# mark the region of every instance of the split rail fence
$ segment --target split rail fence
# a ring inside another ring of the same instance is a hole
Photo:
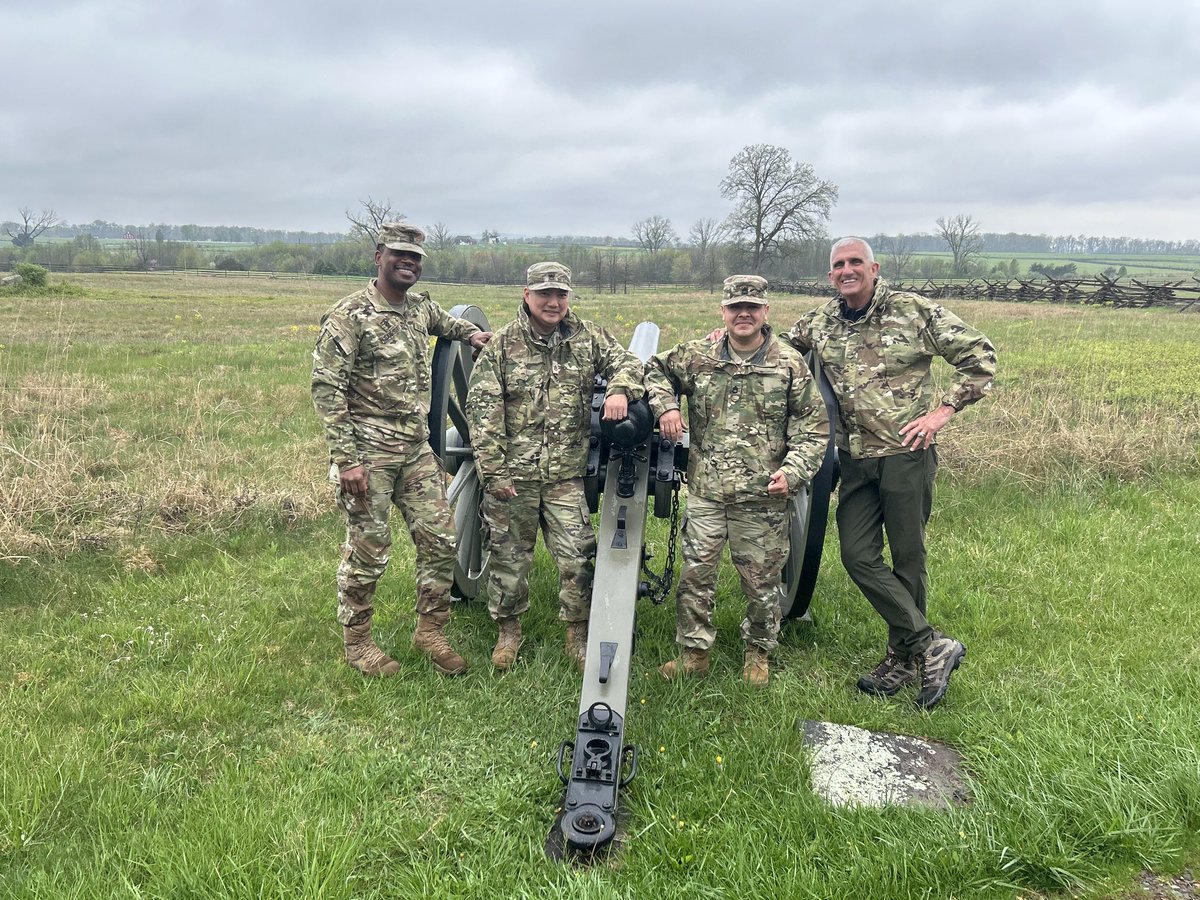
[[[1136,308],[1165,307],[1200,312],[1200,279],[1193,276],[1189,279],[1158,283],[1135,279],[1119,280],[1099,276],[1086,278],[1021,280],[1016,279],[1005,280],[973,279],[963,282],[890,282],[894,288],[914,292],[936,299],[951,297],[1009,302],[1041,302],[1106,306],[1114,308]],[[778,282],[772,285],[774,291],[819,296],[833,296],[835,292],[829,281]]]

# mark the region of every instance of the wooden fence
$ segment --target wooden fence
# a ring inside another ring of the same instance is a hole
[[[1170,307],[1180,311],[1192,310],[1200,312],[1200,279],[1196,278],[1160,282],[1135,279],[1114,279],[1098,276],[1093,278],[1045,279],[1028,280],[1020,279],[999,280],[977,279],[962,281],[889,282],[895,289],[915,292],[934,299],[951,297],[1008,302],[1042,302],[1106,306],[1116,308]],[[828,281],[775,282],[772,286],[773,291],[832,297],[836,293]]]

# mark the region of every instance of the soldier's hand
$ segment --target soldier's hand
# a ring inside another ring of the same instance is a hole
[[[604,402],[601,416],[602,420],[615,421],[620,421],[626,418],[628,414],[628,400],[624,393],[619,393],[606,397]]]
[[[711,342],[719,342],[725,335],[725,328],[716,328],[705,337]]]
[[[513,499],[517,497],[517,492],[514,486],[510,485],[494,488],[489,490],[489,494],[494,498],[501,501]]]
[[[933,443],[936,433],[948,423],[955,413],[954,408],[946,405],[941,405],[930,412],[902,426],[899,431],[902,445],[911,451],[926,449]]]
[[[676,442],[680,441],[685,430],[686,430],[679,410],[670,410],[663,413],[658,422],[661,437]]]
[[[341,489],[344,493],[361,498],[367,496],[368,486],[368,480],[364,466],[360,464],[339,472],[339,480]]]
[[[790,493],[787,477],[781,469],[774,472],[770,477],[768,485],[768,494],[773,497],[787,497]]]
[[[472,361],[477,360],[482,349],[491,340],[493,332],[478,332],[469,338],[469,345],[473,348]]]

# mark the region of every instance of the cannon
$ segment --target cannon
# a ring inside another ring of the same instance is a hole
[[[591,512],[599,514],[596,565],[587,650],[575,736],[560,743],[556,766],[564,791],[559,813],[547,844],[547,853],[591,855],[608,848],[616,834],[619,791],[633,779],[638,767],[638,749],[625,741],[626,707],[633,651],[636,602],[642,596],[661,604],[672,587],[680,489],[687,466],[687,434],[680,444],[659,437],[647,401],[631,404],[628,418],[618,423],[600,422],[605,385],[598,377],[591,400],[592,422],[585,486]],[[429,426],[431,445],[452,477],[447,492],[459,538],[453,590],[459,598],[473,599],[483,587],[487,565],[478,512],[483,490],[473,462],[464,404],[473,360],[469,346],[440,338],[434,348]],[[809,488],[791,498],[790,556],[780,576],[785,594],[782,613],[785,619],[808,619],[822,553],[831,493],[837,478],[837,456],[831,439],[822,465]],[[660,575],[649,569],[644,529],[650,512],[670,522],[666,565]],[[644,362],[658,350],[659,328],[645,321],[636,328],[629,349]],[[809,361],[832,419],[836,411],[832,392],[815,359]],[[475,306],[456,306],[449,312],[488,330],[486,316]]]

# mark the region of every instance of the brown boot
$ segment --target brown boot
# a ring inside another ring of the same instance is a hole
[[[418,626],[413,637],[413,646],[430,658],[435,668],[444,675],[459,675],[465,673],[467,668],[466,662],[450,645],[444,632],[444,627],[449,619],[449,613],[419,615]]]
[[[567,657],[575,662],[578,670],[582,675],[585,667],[588,636],[588,620],[577,622],[568,622],[566,627],[565,650]]]
[[[505,671],[511,668],[515,663],[517,656],[518,650],[522,642],[522,635],[519,621],[515,616],[497,620],[499,628],[497,641],[491,657],[493,666],[498,670]]]
[[[710,666],[710,654],[707,649],[689,648],[684,648],[680,657],[667,662],[658,669],[660,675],[670,680],[680,676],[704,676],[708,674]]]
[[[351,667],[364,675],[375,677],[394,675],[401,670],[399,664],[380,649],[371,636],[371,619],[369,618],[355,625],[343,626],[343,632],[346,660]]]
[[[769,667],[767,651],[754,647],[747,647],[744,656],[743,679],[747,684],[757,687],[762,687],[767,685],[769,681]]]

